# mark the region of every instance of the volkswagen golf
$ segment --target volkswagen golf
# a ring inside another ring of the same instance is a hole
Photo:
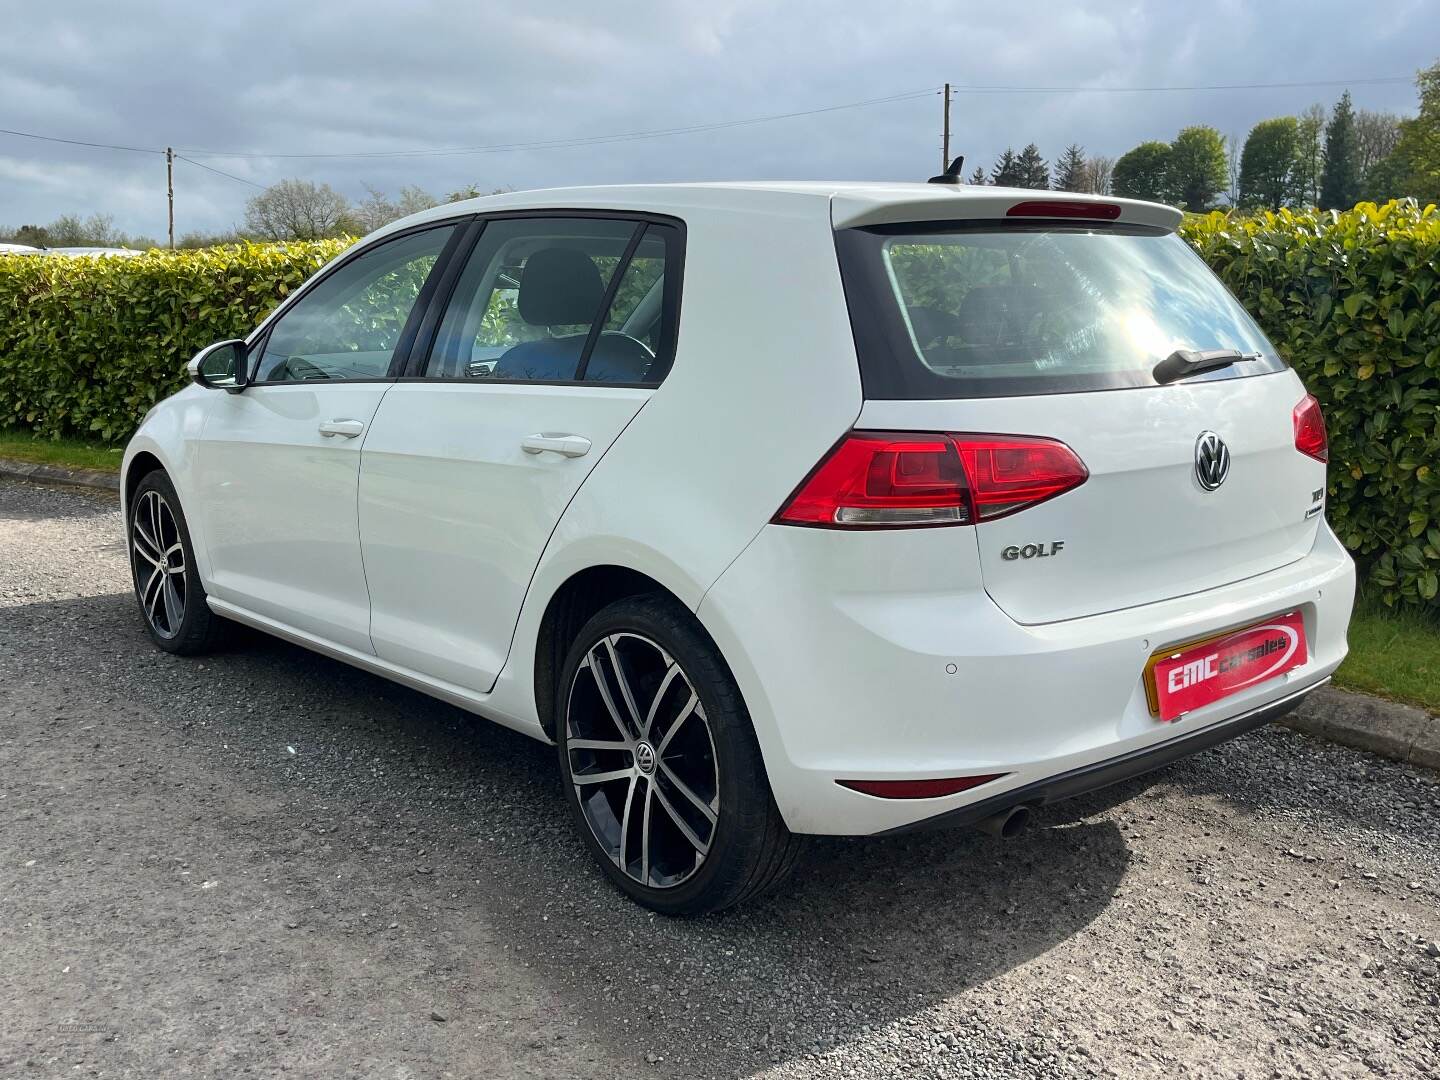
[[[148,634],[166,652],[202,653],[230,621],[264,630],[553,744],[576,827],[603,872],[632,899],[669,915],[715,911],[773,888],[791,868],[806,834],[873,835],[948,824],[1013,835],[1032,809],[1163,765],[1279,717],[1327,679],[1345,655],[1354,566],[1325,521],[1327,439],[1320,407],[1252,319],[1178,235],[1176,209],[1123,199],[947,184],[733,183],[566,189],[510,194],[435,208],[380,229],[320,270],[246,337],[209,345],[190,362],[191,385],[150,410],[124,455],[123,496],[135,590]]]

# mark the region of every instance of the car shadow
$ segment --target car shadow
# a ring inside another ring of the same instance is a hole
[[[1117,825],[1043,811],[1038,827],[1007,843],[967,831],[938,831],[882,838],[814,838],[785,891],[718,916],[688,920],[662,919],[628,902],[607,883],[573,830],[560,788],[553,749],[420,694],[259,633],[241,630],[223,651],[197,660],[158,654],[141,631],[130,595],[106,595],[0,609],[18,670],[65,680],[67,695],[121,695],[128,703],[111,737],[125,740],[124,716],[145,716],[178,756],[221,777],[243,759],[246,798],[272,808],[278,830],[324,817],[326,851],[365,884],[366,894],[416,903],[415,844],[425,853],[426,920],[454,926],[487,925],[509,953],[519,955],[591,1039],[624,1059],[643,1062],[653,1046],[661,1073],[740,1076],[780,1061],[843,1045],[1038,957],[1081,931],[1104,911],[1131,861]],[[106,674],[125,664],[143,670],[143,678],[119,683]],[[483,966],[483,954],[458,961]]]

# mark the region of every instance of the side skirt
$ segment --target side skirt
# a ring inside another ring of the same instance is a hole
[[[307,633],[224,600],[207,597],[209,605],[215,613],[328,657],[348,664],[410,688],[548,744],[550,740],[538,724],[499,712],[488,704],[488,696],[451,683],[431,678],[413,670]]]

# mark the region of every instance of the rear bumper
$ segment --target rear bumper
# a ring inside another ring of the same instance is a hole
[[[1190,739],[1229,737],[1231,727],[1324,682],[1343,661],[1354,590],[1354,564],[1327,526],[1320,528],[1313,551],[1285,567],[1202,593],[1053,624],[1020,625],[998,608],[985,592],[970,530],[942,529],[844,534],[768,525],[709,591],[696,612],[729,663],[749,708],[778,808],[792,832],[861,836],[900,830],[989,803],[976,817],[1058,787],[1062,780],[1119,762],[1204,748]],[[1303,614],[1309,655],[1305,665],[1164,724],[1150,714],[1142,679],[1151,653],[1296,609]],[[938,798],[885,799],[840,787],[836,780],[931,779],[1001,773],[1000,778],[968,791]]]
[[[1271,703],[1188,735],[1075,769],[915,822],[888,830],[893,833],[972,825],[985,818],[1020,805],[1035,807],[1061,801],[1145,774],[1259,728],[1293,711],[1311,692],[1330,681],[1328,677]]]

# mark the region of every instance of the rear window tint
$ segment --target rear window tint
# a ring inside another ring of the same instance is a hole
[[[1121,226],[995,225],[976,226],[913,226],[841,231],[837,239],[868,398],[941,398],[1059,393],[1156,385],[1151,369],[1177,349],[1233,349],[1257,358],[1189,380],[1241,378],[1282,369],[1285,365],[1263,333],[1213,273],[1179,237],[1164,231]]]

